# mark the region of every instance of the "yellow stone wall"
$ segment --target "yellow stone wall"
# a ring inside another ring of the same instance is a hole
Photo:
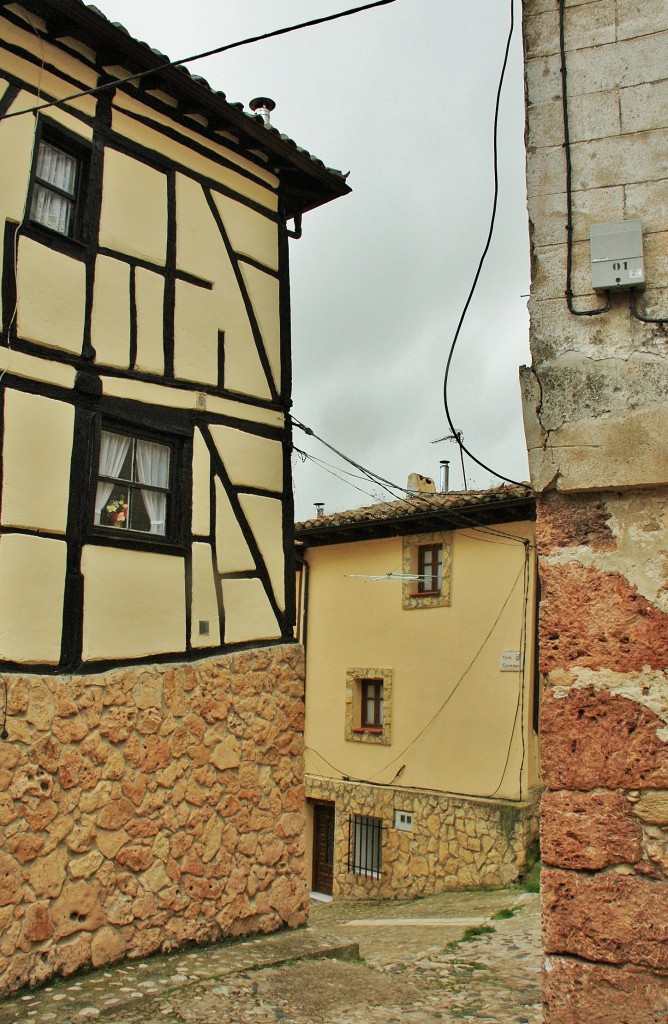
[[[517,880],[527,869],[527,858],[538,831],[538,802],[534,795],[531,800],[519,802],[473,800],[441,793],[394,787],[383,787],[331,779],[307,773],[305,778],[307,803],[308,835],[312,835],[313,801],[335,802],[334,870],[333,896],[360,899],[404,899],[430,895],[456,888],[507,885]],[[357,873],[348,866],[350,843],[350,818],[353,814],[378,818],[382,824],[380,877]],[[395,810],[414,814],[412,832],[395,828]],[[312,877],[309,873],[308,884],[312,886]]]
[[[0,878],[0,994],[89,966],[101,966],[126,956],[135,960],[191,942],[201,943],[305,923],[308,905],[305,877],[302,709],[303,651],[295,644],[174,665],[147,665],[82,676],[7,676],[9,742],[0,744]]]

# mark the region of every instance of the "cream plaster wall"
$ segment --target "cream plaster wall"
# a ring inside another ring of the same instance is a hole
[[[18,26],[6,21],[3,25],[3,40],[8,43],[14,44],[30,51],[36,50],[46,65],[54,65],[61,69],[67,75],[74,77],[86,87],[91,87],[98,84],[98,78],[94,69],[88,67],[75,56],[64,53],[60,47],[38,37],[31,25]],[[42,77],[48,73],[46,68],[40,70],[39,66],[27,65],[32,68],[36,83],[40,82],[38,72],[42,71]],[[67,83],[61,79],[50,75],[63,88]],[[44,94],[49,92],[49,88],[44,81],[42,86]],[[59,92],[54,94],[59,97],[63,93]],[[70,83],[69,92],[73,91]],[[36,18],[32,13],[30,18]]]
[[[85,307],[85,268],[84,263],[22,236],[18,245],[17,288],[18,300],[17,331],[22,338],[77,355],[81,353],[83,338]]]
[[[35,129],[34,119],[29,116],[0,120],[0,207],[2,211],[3,221],[7,218],[20,222],[23,217],[27,194],[31,162],[32,145]],[[8,112],[13,113],[33,104],[34,96],[21,92],[10,106]]]
[[[213,425],[210,429],[220,455],[232,482],[237,485],[261,487],[281,493],[283,489],[282,443],[257,436],[235,428]]]
[[[2,444],[2,525],[37,529],[64,534],[67,524],[74,411],[71,405],[36,395],[7,389],[5,393],[5,414]]]
[[[274,270],[278,270],[278,235],[277,224],[261,214],[227,196],[216,193],[215,200],[229,234],[231,243],[236,253],[249,256]]]
[[[185,649],[185,565],[182,557],[108,547],[85,545],[82,554],[82,573],[84,577],[84,660],[139,657]]]
[[[206,647],[220,644],[220,626],[217,594],[214,579],[213,553],[210,545],[195,542],[192,547],[192,608],[191,643],[193,647]],[[199,634],[199,620],[209,621],[209,633],[204,635]]]
[[[2,41],[38,53],[38,63],[30,62],[16,54],[11,54],[6,60],[10,62],[13,73],[24,82],[35,88],[35,96],[33,102],[40,96],[47,95],[56,99],[63,99],[73,92],[71,82],[49,70],[49,63],[59,67],[68,75],[90,87],[98,85],[98,79],[95,71],[87,67],[75,57],[64,54],[61,49],[38,38],[32,29],[15,26],[3,19],[2,34]],[[95,115],[95,98],[87,96],[71,101],[69,105],[90,117]]]
[[[256,566],[238,522],[222,484],[217,479],[215,485],[216,507],[216,546],[218,570],[222,573],[242,572],[254,570]]]
[[[175,321],[174,371],[177,378],[216,385],[218,381],[218,333],[215,300],[212,292],[197,286],[181,281],[176,281]]]
[[[91,342],[96,351],[96,362],[120,368],[127,368],[129,364],[130,330],[130,305],[129,301],[130,271],[129,265],[118,260],[100,255],[96,259],[91,331]]]
[[[274,277],[252,266],[241,263],[241,270],[260,329],[270,365],[275,386],[279,390],[281,373],[280,354],[279,281]]]
[[[211,467],[208,449],[200,431],[195,428],[193,442],[193,492],[192,515],[192,531],[195,536],[208,536],[210,532],[210,517],[211,513],[210,482]]]
[[[144,372],[160,374],[164,373],[164,346],[163,342],[164,324],[164,281],[161,276],[142,268],[137,268],[135,280],[135,298],[137,314],[137,347],[136,368]]]
[[[207,202],[201,184],[180,172],[176,177],[177,217],[177,268],[210,281],[217,280],[217,263],[226,255],[221,237]]]
[[[370,583],[347,574],[380,575],[400,570],[402,555],[401,537],[308,549],[306,556],[311,569],[309,591],[306,736],[307,770],[324,776],[331,773],[324,759],[354,777],[389,783],[403,764],[401,784],[488,797],[519,799],[521,771],[523,798],[535,781],[535,743],[530,722],[530,683],[534,659],[527,658],[524,698],[524,734],[527,746],[522,770],[522,731],[515,717],[521,697],[521,673],[499,671],[501,652],[520,648],[523,608],[524,546],[486,535],[482,541],[471,531],[453,532],[452,595],[450,607],[402,610],[401,582]],[[346,672],[350,667],[380,666],[393,670],[392,741],[389,747],[344,740]],[[503,531],[517,537],[533,537],[532,523],[505,525]],[[527,616],[531,631],[533,620],[533,579]]]
[[[67,551],[64,541],[17,534],[0,536],[0,653],[0,660],[30,663],[57,664],[60,659],[64,585]]]
[[[214,286],[211,298],[215,311],[215,328],[225,331],[225,385],[227,389],[268,399],[271,395],[257,351],[248,315],[234,270],[220,233],[200,185],[184,175],[177,175],[177,264],[179,269],[212,281]],[[199,329],[195,318],[192,329]],[[186,320],[181,328],[185,331]],[[207,323],[206,331],[212,327]]]
[[[5,370],[29,380],[49,383],[68,388],[73,387],[75,379],[76,371],[70,366],[18,352],[3,347],[0,351],[0,373]]]
[[[129,156],[107,148],[104,157],[104,174],[99,245],[161,265],[165,265],[167,234],[167,186],[165,174]]]
[[[222,167],[214,160],[198,154],[187,146],[166,137],[162,132],[143,126],[119,111],[113,110],[113,126],[121,135],[142,145],[159,151],[176,163],[188,168],[203,176],[217,181],[261,205],[271,212],[276,212],[278,205],[277,194],[270,187],[257,184],[232,170]]]
[[[161,113],[130,96],[120,93],[114,99],[120,110],[134,113],[151,120],[159,131],[161,126],[176,129],[183,139],[186,152],[180,162],[189,165],[193,155],[187,143],[191,140],[209,149],[213,160],[220,157],[243,169],[250,170],[255,176],[264,180],[271,189],[277,189],[279,184],[277,176],[255,161],[247,158],[225,145],[221,133],[219,142],[212,143],[210,139],[205,139],[195,128],[190,129],[181,124],[176,125],[170,115]],[[162,91],[147,89],[149,94],[173,107],[177,107],[177,99]],[[224,180],[228,170],[218,164],[213,164],[216,174],[206,174],[214,180]]]
[[[283,548],[283,505],[281,500],[256,495],[240,494],[240,502],[265,562],[270,578],[276,601],[281,609],[285,609],[285,587],[284,583],[285,563]]]
[[[280,629],[262,584],[257,578],[246,580],[223,580],[222,584],[225,615],[225,643],[236,643],[264,639],[275,639],[280,637]]]

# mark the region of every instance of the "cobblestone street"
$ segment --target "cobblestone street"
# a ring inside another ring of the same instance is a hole
[[[310,924],[306,929],[194,950],[84,973],[0,1003],[0,1024],[56,1022],[66,1024],[98,1019],[121,1024],[268,1024],[279,1021],[289,1024],[384,1024],[476,1021],[491,1024],[540,1024],[539,994],[540,942],[538,895],[507,891],[454,893],[413,901],[312,903]]]

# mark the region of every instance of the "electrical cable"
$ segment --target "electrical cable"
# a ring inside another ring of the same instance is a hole
[[[319,436],[309,427],[300,422],[294,415],[290,414],[290,418],[293,425],[308,435],[313,437],[346,462],[363,473],[365,477],[374,483],[380,484],[390,493],[397,491],[401,492],[402,497],[409,493],[408,489],[393,483],[368,469],[349,457]]]
[[[499,478],[513,484],[521,485],[521,483],[510,478],[491,468],[475,456],[464,444],[461,432],[455,427],[450,412],[448,400],[448,385],[451,362],[471,302],[473,298],[484,263],[490,247],[494,230],[498,203],[499,187],[498,156],[498,127],[500,102],[509,56],[510,47],[514,31],[514,0],[510,0],[510,25],[507,38],[503,62],[497,90],[494,116],[493,141],[494,192],[492,210],[486,242],[467,298],[454,334],[447,360],[443,385],[443,395],[446,418],[452,434],[460,449],[460,453],[464,453],[479,466]]]
[[[668,318],[654,318],[648,317],[641,313],[637,308],[635,296],[637,289],[633,288],[630,291],[630,310],[633,316],[638,320],[644,323],[651,324],[664,325],[668,323]]]
[[[517,722],[520,713],[522,737],[522,754],[519,784],[520,800],[522,795],[522,775],[526,753],[523,716],[524,702],[524,685],[526,676],[527,620],[530,574],[529,543],[526,539],[523,543],[525,547],[523,563],[501,608],[487,636],[451,692],[441,706],[409,744],[394,758],[368,779],[351,776],[333,764],[318,750],[307,746],[305,750],[310,751],[341,776],[341,781],[384,787],[391,787],[406,766],[402,764],[389,782],[379,782],[376,777],[383,772],[403,756],[410,747],[421,737],[449,703],[457,689],[484,649],[513,593],[521,574],[523,577],[522,621],[520,628],[520,652],[521,664],[520,685],[511,732],[499,783],[493,792],[483,795],[450,790],[446,793],[456,796],[492,799],[501,787],[510,759]],[[406,790],[422,790],[426,788],[406,785]]]
[[[395,0],[375,0],[369,3],[333,14],[324,16],[213,48],[191,56],[174,61],[168,61],[146,70],[120,78],[86,90],[79,91],[61,99],[54,100],[19,111],[5,114],[0,120],[4,120],[28,113],[35,113],[42,110],[68,103],[76,99],[91,95],[96,95],[107,89],[114,89],[121,85],[139,80],[151,74],[157,74],[168,69],[183,66],[196,60],[203,59],[230,50],[336,20],[395,2]]]
[[[376,497],[373,493],[362,488],[341,476],[335,471],[334,467],[328,467],[326,463],[293,446],[293,451],[301,457],[313,463],[329,475],[353,488],[357,491],[377,501]],[[345,469],[340,472],[346,473]]]
[[[522,780],[526,751],[526,746],[524,728],[524,705],[526,670],[527,621],[530,572],[529,550],[528,545],[525,549],[524,574],[524,585],[522,606],[523,610],[520,632],[519,652],[521,661],[520,666],[519,689],[511,733],[505,761],[498,786],[489,796],[493,798],[501,787],[509,764],[513,741],[519,714],[521,735],[521,749],[522,753],[519,772],[519,798],[522,799]]]
[[[565,33],[565,0],[560,0],[559,9],[559,27],[562,89],[562,101],[564,136],[564,149],[566,161],[567,223],[567,252],[566,295],[569,312],[576,316],[595,316],[609,312],[612,307],[612,296],[610,290],[607,291],[607,305],[587,310],[577,310],[573,304],[572,277],[573,255],[573,222],[572,199],[572,173],[571,150],[568,105],[567,75]]]
[[[468,665],[442,704],[411,741],[393,758],[371,777],[371,782],[380,774],[386,770],[404,755],[422,736],[438,717],[449,703],[481,654],[495,629],[510,599],[521,576],[525,571],[528,554],[526,550],[525,552],[522,565],[490,629]],[[512,746],[512,733],[510,742]],[[485,794],[489,796],[494,794]]]
[[[490,526],[478,523],[464,513],[456,509],[446,509],[448,515],[463,522],[473,530],[484,532],[510,542],[523,544],[524,540]],[[293,450],[300,458],[312,461],[326,472],[357,490],[375,499],[375,504],[393,507],[394,502],[378,499],[372,494],[360,488],[339,476],[333,471],[333,467],[329,470],[325,468],[328,464],[293,445]],[[415,509],[417,516],[433,516],[438,509],[426,508],[415,499],[413,492],[393,484],[396,489],[406,493],[399,497],[395,497],[395,501],[400,501],[405,505]],[[369,470],[365,470],[361,465],[331,446],[303,424],[299,424],[300,428],[334,451],[345,461],[369,474],[363,478],[376,483],[383,478],[378,477]],[[348,475],[353,475],[344,470],[340,470]],[[432,492],[427,492],[426,497],[430,497]],[[518,485],[523,487],[527,485]]]

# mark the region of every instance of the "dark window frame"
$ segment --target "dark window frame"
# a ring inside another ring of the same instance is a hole
[[[186,492],[190,476],[188,461],[191,456],[192,443],[189,435],[177,430],[158,429],[128,420],[103,415],[97,418],[93,443],[88,506],[86,518],[86,537],[88,541],[121,547],[183,554],[186,550],[189,526],[186,520],[186,513],[192,497]],[[169,482],[167,488],[143,484],[138,481],[130,482],[133,489],[140,491],[142,487],[168,494],[165,534],[156,534],[127,528],[121,529],[102,523],[95,523],[95,497],[99,481],[116,479],[99,474],[101,439],[103,430],[138,440],[144,440],[167,446],[170,450]]]
[[[417,551],[417,573],[419,577],[417,591],[420,596],[441,594],[442,590],[443,558],[443,545],[439,543],[419,545]],[[429,565],[427,566],[427,556],[429,556]]]
[[[25,233],[37,238],[48,239],[50,244],[65,248],[69,245],[86,245],[88,241],[85,228],[85,212],[92,147],[90,142],[54,121],[38,118],[27,200]],[[41,143],[47,143],[74,158],[77,163],[77,177],[75,193],[70,197],[55,186],[38,177],[37,170]],[[31,210],[36,189],[38,185],[72,199],[73,209],[70,230],[66,233],[58,231],[31,217]]]
[[[360,718],[360,725],[362,729],[367,730],[382,731],[384,715],[383,714],[384,688],[382,679],[361,679],[360,683],[361,697]],[[367,714],[367,709],[370,701],[373,709],[371,718]]]

